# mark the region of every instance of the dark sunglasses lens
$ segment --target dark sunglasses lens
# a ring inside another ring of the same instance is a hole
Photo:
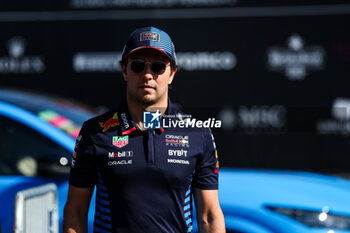
[[[143,72],[143,71],[145,67],[145,62],[141,60],[135,60],[131,62],[131,70],[136,73],[140,73]]]
[[[164,73],[166,68],[166,64],[164,62],[158,61],[156,61],[152,63],[152,71],[156,74],[162,74]]]

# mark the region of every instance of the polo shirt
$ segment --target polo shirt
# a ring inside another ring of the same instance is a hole
[[[83,188],[97,187],[94,232],[132,233],[151,232],[177,233],[192,232],[192,194],[193,188],[204,189],[218,189],[218,160],[213,136],[208,128],[200,128],[172,126],[156,129],[140,130],[131,118],[125,100],[120,106],[113,110],[84,122],[77,140],[73,157],[69,181],[70,185]],[[165,115],[181,117],[170,100]]]

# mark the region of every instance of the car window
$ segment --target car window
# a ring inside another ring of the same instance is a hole
[[[15,175],[38,176],[65,176],[68,172],[70,153],[69,152],[41,134],[25,125],[8,118],[0,116],[0,174]]]
[[[70,100],[64,99],[57,97],[48,96],[40,95],[33,93],[22,92],[10,90],[2,89],[0,87],[0,100],[11,104],[26,110],[36,115],[41,119],[45,121],[66,133],[74,138],[76,138],[84,121],[98,114],[90,107],[80,103]]]

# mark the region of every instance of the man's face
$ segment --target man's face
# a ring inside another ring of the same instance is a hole
[[[154,49],[142,49],[139,51],[137,51],[128,57],[126,65],[122,65],[122,72],[124,80],[127,82],[127,92],[128,98],[131,98],[144,105],[151,105],[159,103],[165,103],[161,101],[167,100],[168,94],[168,85],[171,83],[176,72],[176,69],[171,69],[170,60],[164,55],[160,52]],[[151,70],[152,62],[161,61],[166,64],[165,71],[162,73],[156,74]],[[145,67],[143,71],[138,73],[133,71],[131,67],[133,61],[135,61],[136,59],[139,63],[141,60],[145,62]]]

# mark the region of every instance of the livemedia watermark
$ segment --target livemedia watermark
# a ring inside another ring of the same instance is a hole
[[[170,128],[194,128],[192,129],[199,128],[221,128],[222,124],[221,120],[213,118],[208,118],[205,120],[200,120],[192,117],[192,115],[188,115],[177,113],[179,114],[173,115],[163,114],[163,117],[159,110],[155,111],[147,111],[143,113],[143,125],[144,129],[151,129]]]

